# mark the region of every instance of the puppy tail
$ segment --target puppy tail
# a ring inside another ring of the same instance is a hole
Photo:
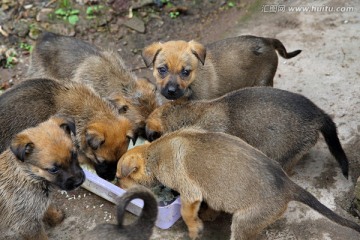
[[[342,170],[343,175],[347,178],[348,178],[348,174],[349,170],[348,161],[347,157],[342,147],[337,134],[337,131],[335,123],[332,120],[326,113],[324,116],[323,124],[320,130],[323,135],[326,142],[328,146],[330,151],[335,158],[339,164]]]
[[[119,202],[117,208],[117,214],[118,224],[119,228],[125,228],[134,229],[134,231],[139,231],[139,228],[145,234],[149,234],[149,238],[152,233],[152,230],[155,224],[157,218],[158,210],[158,205],[155,197],[153,193],[148,189],[142,186],[131,187],[126,193],[120,197]],[[134,199],[143,199],[144,203],[143,209],[138,219],[131,224],[125,226],[123,223],[125,212],[126,206]]]
[[[282,42],[277,39],[269,39],[273,47],[277,50],[280,55],[281,56],[286,59],[292,58],[296,56],[301,53],[302,50],[298,50],[291,52],[288,53],[286,49],[282,43]]]
[[[305,204],[326,217],[332,221],[337,223],[343,226],[351,228],[360,233],[360,225],[359,225],[354,222],[344,218],[340,216],[324,205],[320,202],[310,193],[304,189],[294,183],[292,183],[295,189],[293,192],[293,196],[294,200]]]

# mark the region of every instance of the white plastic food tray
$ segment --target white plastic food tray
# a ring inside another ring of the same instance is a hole
[[[86,175],[86,179],[82,186],[84,188],[117,205],[117,198],[124,194],[125,190],[120,188],[113,184],[99,177],[95,174],[85,169],[83,169]],[[181,216],[180,208],[181,206],[179,196],[173,202],[168,205],[164,206],[158,206],[158,216],[155,225],[162,229],[167,229],[173,225]],[[126,209],[130,212],[138,216],[139,216],[142,210],[143,204],[143,200],[135,199],[129,203]],[[135,145],[139,145],[144,143],[144,139],[138,139]],[[134,147],[131,143],[128,149]]]

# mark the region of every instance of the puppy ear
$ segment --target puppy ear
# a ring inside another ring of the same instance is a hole
[[[193,40],[192,39],[189,43],[192,53],[198,58],[200,62],[204,65],[206,56],[206,47],[201,44]]]
[[[21,134],[16,135],[12,142],[10,146],[10,149],[17,159],[24,162],[29,155],[33,152],[35,146],[34,145],[30,140],[27,134],[23,134],[19,133]]]
[[[144,49],[142,53],[142,56],[144,60],[146,67],[148,67],[155,62],[157,56],[162,49],[161,47],[161,43],[153,43]]]
[[[67,116],[59,114],[52,116],[52,120],[56,121],[63,130],[69,135],[71,135],[72,132],[75,137],[76,135],[76,129],[75,122],[74,118]]]
[[[131,161],[129,165],[122,165],[121,170],[121,177],[124,178],[128,177],[130,174],[138,170],[139,167],[137,161]]]
[[[105,141],[104,136],[98,132],[93,130],[87,130],[85,134],[85,139],[88,146],[93,150],[97,150]]]

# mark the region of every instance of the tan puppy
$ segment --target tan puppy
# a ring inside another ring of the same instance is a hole
[[[58,113],[73,117],[76,123],[77,134],[76,139],[81,163],[87,162],[94,165],[96,171],[99,176],[108,180],[114,179],[116,170],[117,161],[128,148],[129,140],[135,138],[132,123],[126,118],[119,115],[116,108],[111,104],[104,100],[91,89],[84,84],[76,83],[63,84],[54,80],[44,79],[33,79],[24,81],[3,93],[0,97],[0,151],[3,151],[10,143],[13,136],[26,128],[31,127],[47,119],[52,115]]]
[[[27,129],[14,136],[9,149],[5,150],[0,156],[0,225],[1,239],[17,239],[40,240],[48,239],[43,226],[43,219],[51,225],[55,225],[61,222],[64,218],[63,212],[50,205],[51,200],[50,196],[54,186],[69,191],[78,187],[85,181],[85,175],[79,165],[76,151],[71,138],[71,132],[75,133],[75,124],[67,119],[54,117],[49,120],[40,124],[36,127]]]
[[[273,86],[273,80],[278,64],[278,58],[276,51],[283,57],[287,59],[298,55],[301,51],[299,50],[288,53],[282,43],[276,39],[256,37],[254,36],[241,36],[218,41],[205,46],[195,41],[186,42],[184,41],[170,41],[163,43],[155,43],[145,48],[143,52],[143,56],[146,66],[153,66],[154,70],[153,72],[158,88],[167,99],[177,99],[183,96],[193,99],[211,99],[240,88],[256,86]]]
[[[99,93],[101,97],[108,99],[118,107],[120,112],[130,119],[141,131],[144,127],[146,118],[158,105],[155,86],[151,82],[146,79],[138,79],[125,65],[119,54],[112,51],[103,50],[95,46],[76,38],[64,36],[48,32],[44,32],[38,39],[31,55],[31,63],[28,72],[28,77],[33,78],[47,78],[56,79],[63,82],[67,82],[72,81],[84,83],[92,87]]]
[[[81,239],[86,240],[96,240],[100,239],[113,240],[147,240],[151,237],[153,230],[154,225],[157,218],[158,207],[156,199],[154,195],[150,190],[146,188],[141,186],[137,186],[129,189],[126,193],[119,198],[119,202],[117,208],[117,213],[118,225],[108,224],[102,224],[97,226],[92,230],[83,235]],[[128,225],[124,225],[123,222],[126,210],[127,205],[134,199],[139,199],[137,198],[144,200],[144,206],[140,216],[136,221]]]
[[[174,131],[186,126],[195,126],[210,131],[223,132],[237,136],[264,153],[269,157],[279,162],[285,171],[290,171],[295,164],[315,145],[321,132],[331,152],[340,165],[343,175],[347,178],[349,169],[348,160],[337,135],[336,125],[327,114],[308,99],[302,95],[279,89],[267,87],[253,87],[235,91],[217,99],[211,100],[194,101],[183,103],[168,103],[155,110],[148,118],[146,127],[147,138],[151,141],[159,137],[164,133]]]
[[[205,201],[212,209],[233,214],[231,229],[231,240],[254,239],[261,231],[281,216],[285,211],[289,202],[294,201],[302,202],[338,224],[348,227],[360,232],[360,226],[353,222],[339,216],[322,204],[311,194],[290,180],[277,162],[267,157],[261,152],[247,144],[239,138],[223,133],[208,132],[192,129],[183,129],[166,135],[150,144],[141,145],[130,150],[122,156],[118,164],[117,175],[120,180],[120,187],[127,188],[138,183],[149,187],[159,182],[179,192],[181,200],[181,215],[188,228],[190,237],[194,239],[198,237],[203,228],[203,224],[197,215],[201,202]]]

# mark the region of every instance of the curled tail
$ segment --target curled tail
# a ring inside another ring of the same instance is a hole
[[[346,219],[338,215],[334,212],[328,208],[316,199],[313,195],[294,183],[294,186],[295,190],[293,196],[294,200],[305,204],[312,208],[332,221],[333,221],[343,226],[351,228],[360,233],[360,225],[359,225],[352,221]]]
[[[320,130],[323,135],[326,142],[332,155],[333,155],[339,164],[342,170],[343,175],[347,178],[348,178],[348,174],[349,170],[348,161],[347,157],[342,147],[338,137],[335,123],[332,120],[329,116],[325,114],[323,124]]]
[[[277,39],[273,39],[269,38],[270,41],[273,47],[277,50],[280,55],[281,56],[286,59],[292,58],[296,56],[301,53],[302,50],[298,50],[291,52],[288,53],[286,49],[282,43]]]
[[[118,226],[121,228],[130,228],[135,230],[133,231],[142,231],[144,236],[147,233],[151,235],[153,227],[154,227],[158,212],[158,205],[155,197],[153,193],[148,189],[144,187],[140,186],[130,188],[126,193],[120,197],[119,202],[117,208],[117,212]],[[127,225],[123,225],[124,216],[126,207],[132,200],[137,198],[144,200],[144,205],[141,213],[137,220],[131,224]]]

